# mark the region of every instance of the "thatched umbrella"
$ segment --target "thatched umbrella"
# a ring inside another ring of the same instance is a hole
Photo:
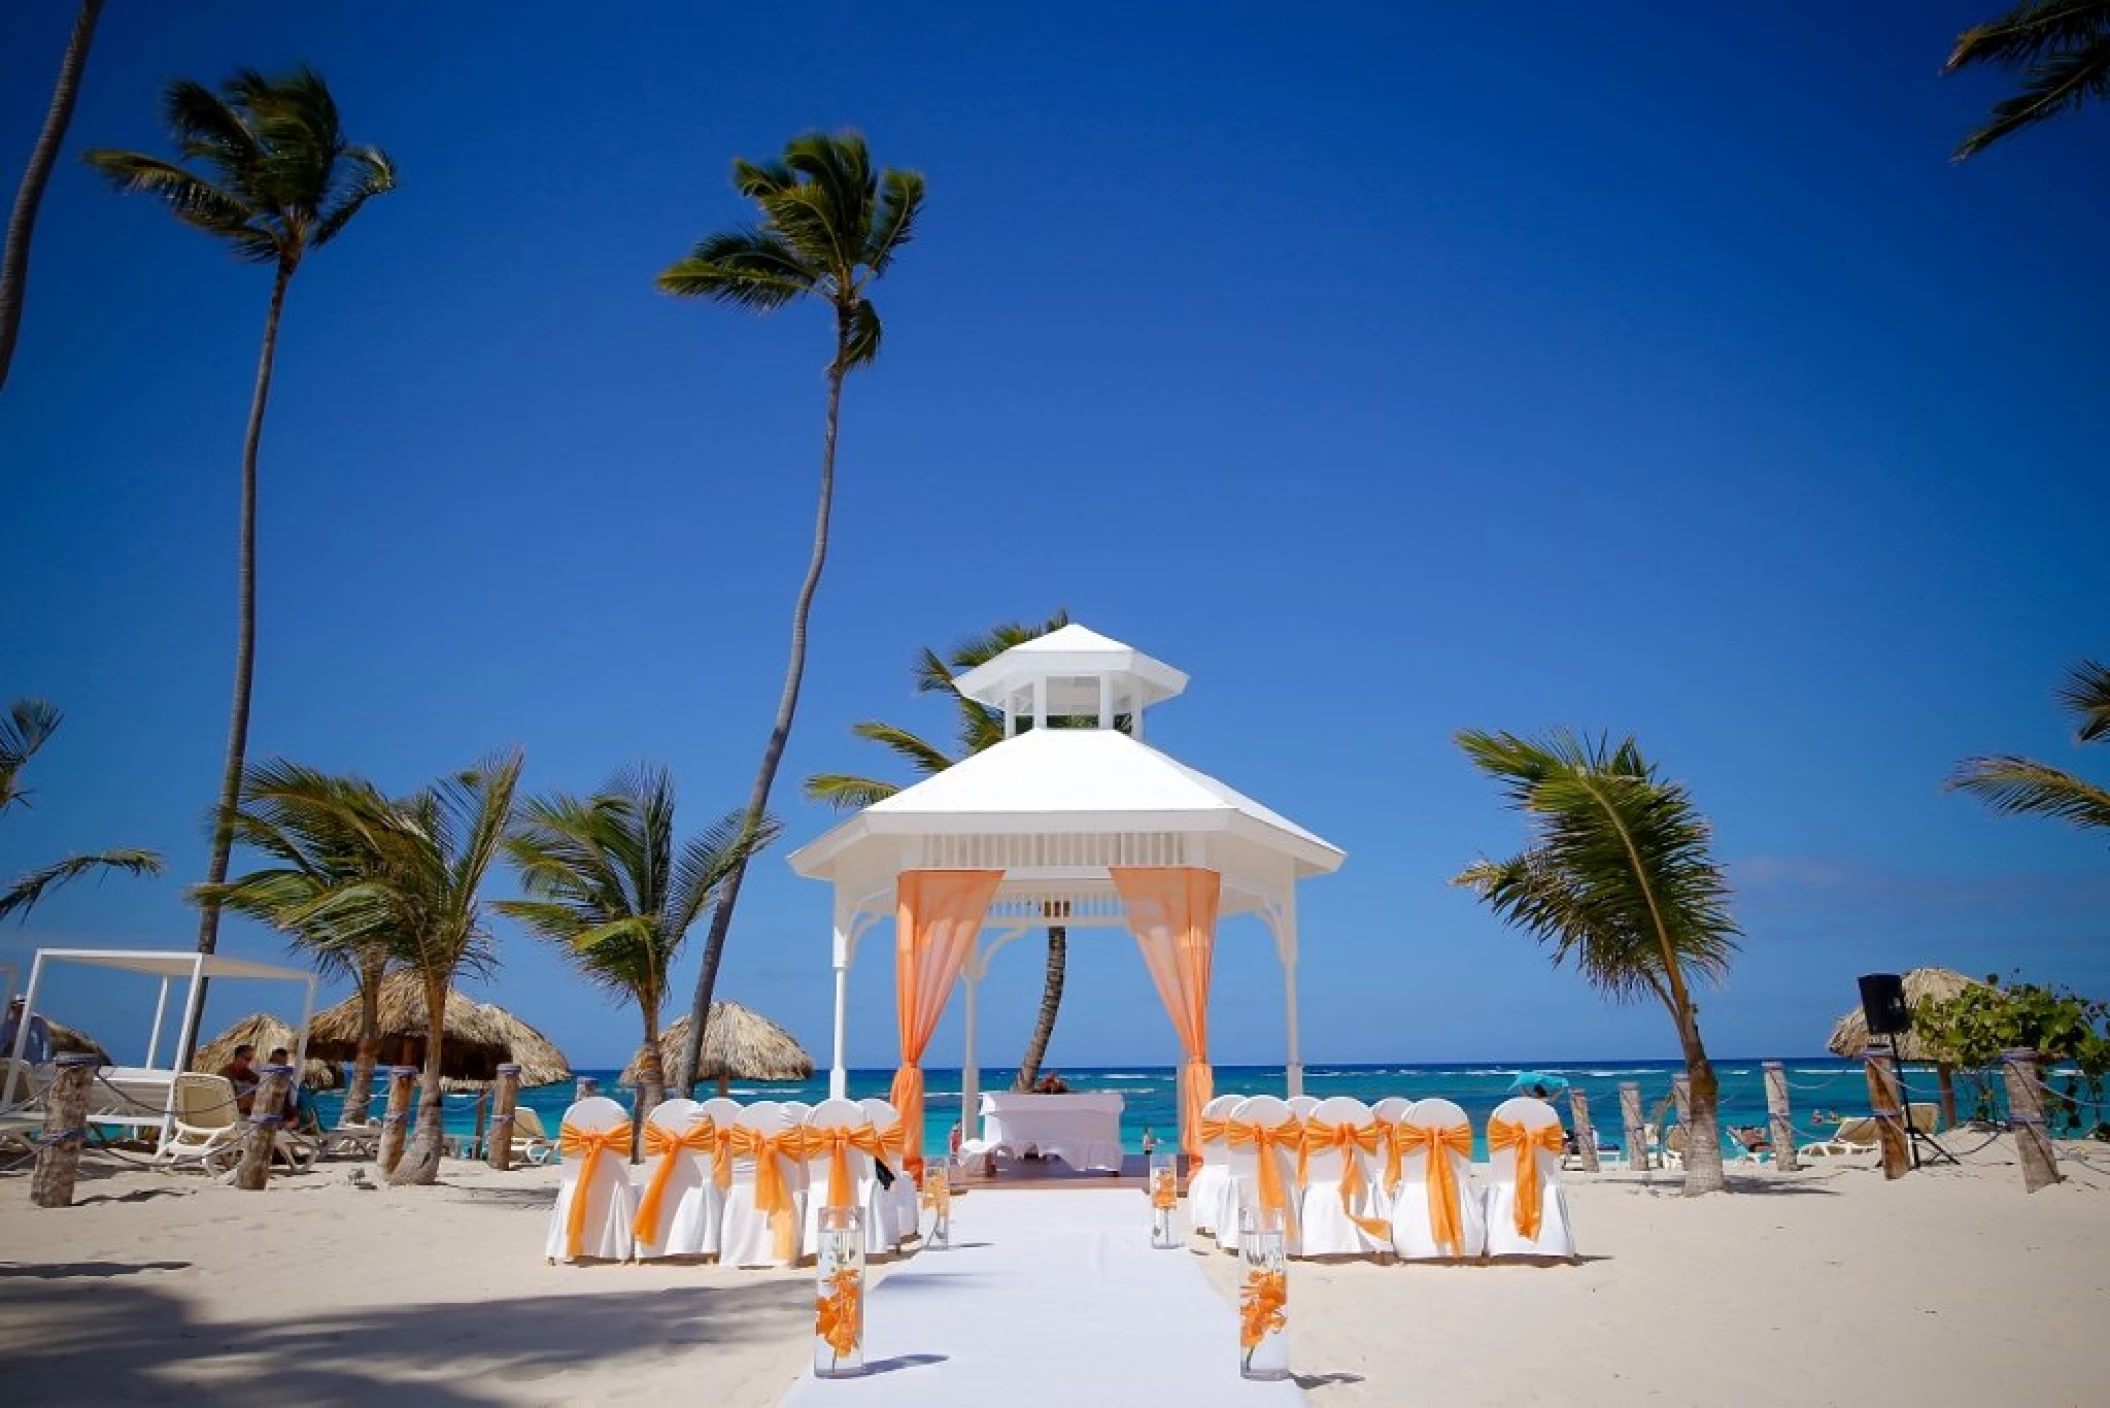
[[[262,1058],[278,1046],[297,1051],[297,1030],[272,1014],[255,1013],[236,1022],[197,1052],[190,1068],[195,1071],[218,1072],[231,1061],[237,1046],[250,1044]],[[300,1082],[310,1090],[334,1089],[340,1084],[338,1067],[332,1062],[315,1058],[311,1044],[310,1052],[300,1071]]]
[[[1916,1009],[1921,1002],[1945,1000],[1986,984],[1955,970],[1936,966],[1910,970],[1901,976],[1907,1010]],[[1953,1069],[1946,1059],[1947,1053],[1934,1048],[1915,1030],[1897,1034],[1897,1048],[1900,1059],[1910,1062],[1936,1064],[1945,1124],[1956,1124]],[[1837,1019],[1827,1044],[1829,1050],[1841,1057],[1856,1058],[1872,1043],[1864,1011],[1858,1004]]]
[[[567,1081],[572,1075],[564,1056],[543,1035],[516,1016],[493,1004],[478,1004],[456,990],[448,990],[443,1015],[442,1075],[448,1089],[477,1088],[495,1079],[498,1064],[519,1063],[523,1087]],[[422,986],[416,975],[400,971],[383,979],[379,1004],[380,1059],[408,1066],[422,1066],[426,1048],[427,1014]],[[317,1015],[310,1028],[309,1055],[347,1063],[357,1057],[360,1014],[357,994]]]
[[[711,1007],[696,1079],[715,1078],[723,1095],[732,1079],[775,1081],[805,1080],[813,1074],[813,1058],[787,1029],[737,1002],[717,1001]],[[689,1018],[683,1017],[661,1032],[659,1046],[664,1069],[671,1071],[687,1038]],[[637,1077],[635,1057],[618,1078],[620,1084],[635,1085]]]

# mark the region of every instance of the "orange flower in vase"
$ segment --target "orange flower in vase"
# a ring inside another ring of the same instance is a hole
[[[1178,1201],[1177,1180],[1174,1170],[1167,1167],[1154,1171],[1151,1191],[1152,1207],[1166,1212],[1175,1209]]]
[[[1241,1293],[1241,1347],[1249,1367],[1252,1354],[1267,1335],[1286,1329],[1286,1272],[1256,1270],[1248,1272]]]
[[[845,1268],[835,1272],[829,1279],[831,1294],[817,1298],[816,1334],[829,1345],[837,1360],[855,1350],[861,1335],[862,1274],[854,1268]]]

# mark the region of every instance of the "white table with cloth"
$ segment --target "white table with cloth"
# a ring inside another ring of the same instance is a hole
[[[981,1137],[963,1147],[969,1153],[1002,1152],[1018,1158],[1030,1153],[1059,1158],[1074,1169],[1119,1172],[1122,1158],[1120,1124],[1125,1102],[1115,1092],[1081,1092],[1062,1094],[987,1092],[980,1096]]]

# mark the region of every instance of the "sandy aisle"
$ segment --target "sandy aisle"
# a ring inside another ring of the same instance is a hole
[[[2098,1405],[2110,1401],[2110,1174],[2068,1167],[2069,1182],[2026,1196],[2004,1140],[1965,1169],[1924,1170],[1892,1185],[1866,1167],[1732,1177],[1739,1194],[1684,1200],[1674,1175],[1570,1176],[1569,1204],[1585,1264],[1543,1268],[1291,1263],[1292,1361],[1314,1404],[1741,1404]],[[1212,1281],[1234,1296],[1237,1261],[1216,1252],[1206,1257]],[[2110,1151],[2096,1144],[2090,1157],[2110,1171]]]

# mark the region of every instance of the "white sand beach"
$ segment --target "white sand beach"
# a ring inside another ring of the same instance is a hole
[[[1686,1201],[1672,1175],[1574,1176],[1568,1188],[1583,1264],[1537,1268],[1293,1263],[1291,1274],[1293,1361],[1311,1403],[1749,1403],[1866,1404],[2101,1403],[2110,1369],[2110,1157],[2081,1145],[2100,1169],[2067,1164],[2067,1183],[2026,1196],[2003,1140],[1961,1169],[1928,1169],[1892,1184],[1867,1167],[1733,1175],[1737,1193]],[[743,1408],[775,1404],[802,1374],[810,1347],[810,1274],[677,1266],[547,1266],[540,1252],[556,1173],[448,1162],[442,1188],[391,1190],[355,1187],[350,1163],[327,1164],[255,1195],[193,1177],[96,1166],[71,1210],[33,1209],[26,1174],[0,1181],[0,1360],[11,1399],[45,1404],[114,1402],[532,1404],[698,1399]],[[1222,1254],[1166,1253],[1228,1292],[1237,1264]],[[961,1235],[972,1241],[978,1203],[1027,1195],[987,1189],[959,1203]],[[917,1370],[922,1402],[946,1403],[941,1365]]]

